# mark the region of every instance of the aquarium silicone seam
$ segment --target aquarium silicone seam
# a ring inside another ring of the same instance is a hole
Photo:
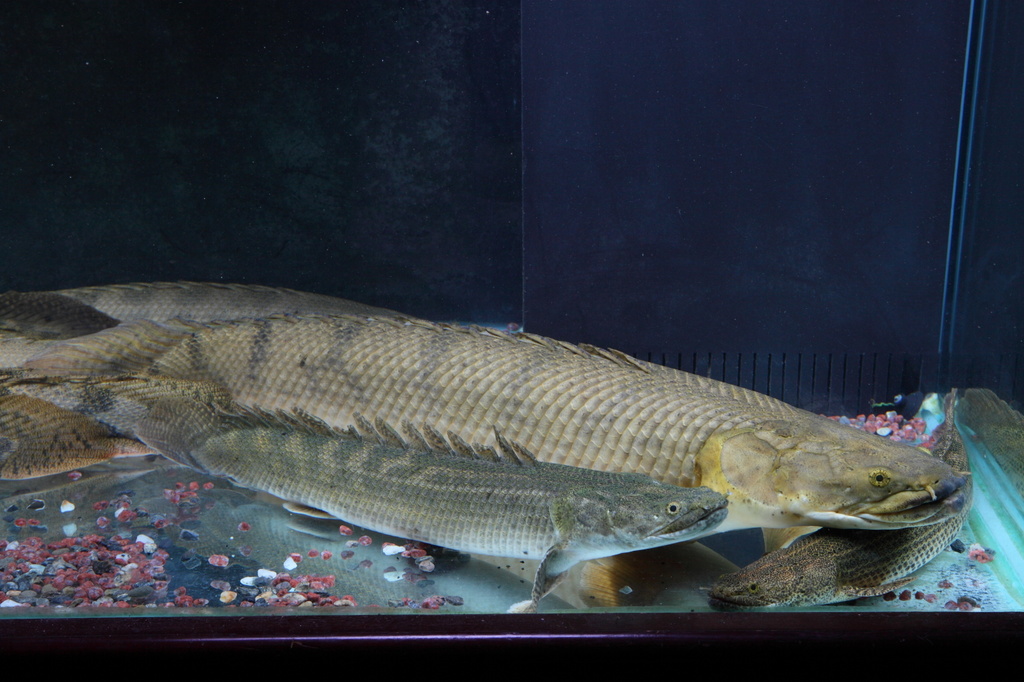
[[[981,0],[979,11],[973,0],[970,5],[960,110],[959,114],[953,188],[951,202],[943,301],[938,347],[940,358],[946,358],[942,364],[948,367],[948,356],[954,349],[953,323],[957,314],[957,301],[959,290],[959,266],[962,253],[966,216],[966,207],[977,110],[977,102],[985,19],[988,14],[988,0]],[[940,380],[946,380],[949,371],[944,371]],[[978,36],[974,36],[976,22]]]

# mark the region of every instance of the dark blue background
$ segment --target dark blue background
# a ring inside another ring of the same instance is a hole
[[[921,0],[910,2],[680,2],[599,0],[585,3],[525,1],[523,15],[525,321],[533,332],[636,351],[719,350],[733,351],[840,350],[935,351],[939,329],[969,4]]]

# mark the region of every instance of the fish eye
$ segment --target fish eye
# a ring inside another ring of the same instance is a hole
[[[871,471],[869,475],[870,481],[873,486],[880,487],[886,487],[891,481],[892,477],[890,472],[885,469],[876,469]]]
[[[756,583],[752,583],[747,586],[748,593],[752,595],[756,595],[759,591],[759,585]]]
[[[681,511],[682,507],[681,503],[675,502],[671,502],[666,505],[666,510],[668,514],[672,515],[676,515]]]

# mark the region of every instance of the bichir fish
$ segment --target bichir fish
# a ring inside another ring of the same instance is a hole
[[[240,485],[306,504],[333,516],[374,530],[462,551],[499,556],[540,560],[529,601],[516,606],[516,611],[532,611],[573,565],[582,561],[694,539],[713,532],[726,515],[726,498],[706,488],[685,489],[658,482],[640,474],[602,472],[539,462],[525,449],[495,433],[496,447],[470,446],[453,435],[406,427],[404,438],[379,420],[375,426],[361,419],[359,429],[337,430],[310,416],[240,409],[228,412],[194,401],[170,398],[157,401],[135,427],[137,437],[174,461],[212,475],[224,476]]]
[[[929,562],[949,545],[960,531],[970,507],[973,485],[968,481],[962,498],[955,503],[952,516],[934,525],[883,532],[823,529],[799,539],[789,546],[769,553],[738,572],[720,577],[709,593],[713,604],[748,607],[763,606],[802,606],[826,604],[879,595],[899,588],[913,580],[909,575]],[[956,400],[953,390],[946,399],[944,430],[933,450],[934,455],[959,471],[969,471],[966,450],[953,418]]]
[[[211,324],[134,322],[68,341],[25,362],[23,366],[47,373],[116,373],[125,371],[211,382],[223,387],[240,405],[269,411],[304,412],[342,429],[356,423],[356,417],[453,433],[466,442],[495,446],[494,429],[545,461],[599,470],[639,472],[675,486],[707,486],[730,498],[729,516],[720,529],[809,525],[843,528],[888,529],[937,523],[953,515],[964,495],[965,477],[943,462],[916,449],[872,436],[749,390],[630,358],[616,351],[571,344],[531,334],[510,335],[485,328],[436,324],[411,318],[348,316],[284,316]]]

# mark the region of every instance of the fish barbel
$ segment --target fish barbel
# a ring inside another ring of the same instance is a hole
[[[289,316],[209,324],[134,322],[72,340],[32,358],[24,366],[46,373],[116,373],[125,371],[211,382],[224,387],[239,404],[270,411],[305,412],[341,429],[356,423],[356,416],[454,433],[466,442],[495,445],[494,430],[536,454],[538,460],[599,470],[639,472],[666,483],[688,487],[707,486],[730,498],[729,517],[720,529],[809,525],[849,528],[887,529],[936,523],[951,516],[966,479],[940,460],[913,448],[867,434],[754,392],[703,377],[639,361],[616,351],[574,345],[530,334],[509,335],[485,328],[436,324],[412,318],[348,316]]]
[[[954,515],[939,524],[882,532],[824,529],[799,539],[788,547],[769,553],[738,572],[720,577],[709,593],[713,604],[732,606],[802,606],[835,603],[863,597],[876,596],[901,587],[914,579],[909,575],[930,561],[950,544],[959,532],[970,509],[972,485],[968,480],[963,498],[949,502]],[[935,455],[959,471],[968,471],[968,459],[962,439],[953,418],[956,400],[954,391],[947,397],[945,429],[933,449]]]
[[[321,509],[330,515],[377,531],[464,551],[507,557],[541,559],[529,601],[518,610],[531,611],[573,565],[581,561],[693,539],[712,532],[726,516],[726,498],[706,488],[685,489],[658,482],[639,474],[601,472],[538,462],[521,447],[496,434],[497,447],[469,446],[453,435],[446,438],[435,431],[406,430],[406,441],[381,421],[375,427],[362,420],[360,429],[337,430],[308,415],[241,410],[229,413],[196,401],[169,398],[158,400],[134,428],[137,437],[172,460],[210,474],[227,477],[238,484]]]

